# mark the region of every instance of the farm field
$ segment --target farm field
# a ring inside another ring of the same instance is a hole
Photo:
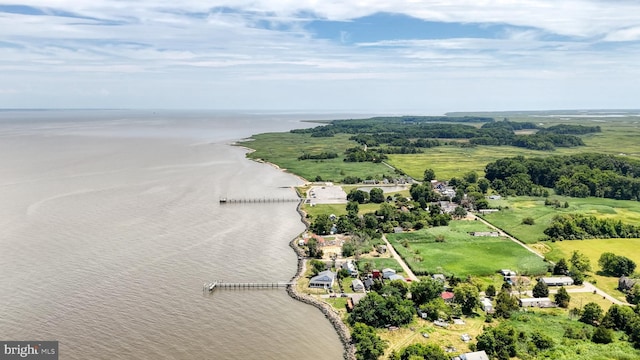
[[[568,259],[573,251],[577,250],[583,253],[590,259],[592,269],[594,273],[590,275],[596,280],[596,285],[609,294],[621,300],[625,300],[624,294],[617,289],[619,278],[599,275],[596,273],[601,270],[598,264],[598,260],[601,254],[605,252],[610,252],[628,257],[638,264],[640,264],[640,239],[594,239],[592,240],[577,240],[548,243],[552,250],[546,256],[551,260],[557,260],[562,257]]]
[[[425,229],[414,232],[388,235],[389,241],[414,271],[419,274],[430,273],[438,273],[453,274],[459,277],[463,277],[468,275],[481,276],[491,275],[503,268],[508,268],[523,274],[540,274],[546,272],[548,266],[543,260],[512,241],[501,237],[482,236],[478,237],[470,236],[469,231],[491,231],[488,227],[479,222],[460,220],[450,222],[450,226]],[[443,237],[445,242],[437,242],[437,237]]]
[[[489,200],[490,207],[500,207],[504,210],[482,216],[488,221],[525,243],[532,244],[545,237],[543,232],[549,225],[553,217],[558,214],[569,213],[578,213],[595,216],[599,218],[610,218],[633,224],[640,222],[640,202],[588,197],[590,198],[576,198],[561,196],[550,196],[549,200],[558,200],[561,204],[568,203],[569,208],[558,208],[544,205],[545,198],[520,196],[505,198],[498,200]],[[535,220],[535,225],[523,225],[521,220],[529,216]]]

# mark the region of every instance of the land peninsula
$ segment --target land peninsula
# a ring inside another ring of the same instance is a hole
[[[370,359],[545,359],[631,359],[640,357],[640,311],[636,305],[640,300],[640,277],[635,268],[640,259],[640,196],[640,111],[557,111],[549,112],[453,113],[437,117],[411,116],[334,120],[309,129],[255,135],[242,145],[254,150],[246,156],[274,164],[308,181],[296,190],[302,199],[299,210],[308,230],[291,243],[300,258],[296,287],[290,290],[292,296],[320,307],[336,326],[345,344],[345,358]]]

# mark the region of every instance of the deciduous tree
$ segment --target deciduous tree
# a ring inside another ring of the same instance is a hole
[[[380,338],[376,333],[374,328],[362,323],[355,323],[351,332],[351,339],[356,348],[356,358],[359,360],[375,360],[384,354],[384,350],[388,347],[387,343]]]
[[[479,294],[478,290],[475,286],[466,283],[462,283],[455,287],[454,292],[454,301],[459,304],[460,304],[463,314],[468,315],[473,313],[474,309],[480,305]]]

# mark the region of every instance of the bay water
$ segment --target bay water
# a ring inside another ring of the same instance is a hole
[[[293,202],[266,204],[220,204],[219,198],[296,198],[292,187],[301,184],[300,179],[272,167],[245,159],[245,149],[228,145],[233,141],[259,133],[318,125],[298,121],[317,117],[298,114],[249,114],[209,112],[94,110],[57,111],[0,111],[0,340],[58,340],[60,359],[341,359],[343,349],[332,327],[318,309],[292,300],[284,290],[218,290],[211,294],[202,291],[204,281],[217,280],[255,282],[288,281],[296,271],[296,256],[287,243],[304,229]]]

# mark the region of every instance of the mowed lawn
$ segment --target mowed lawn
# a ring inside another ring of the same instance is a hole
[[[597,274],[601,269],[598,265],[598,260],[603,252],[609,252],[628,257],[640,266],[640,239],[594,239],[592,240],[578,240],[549,243],[552,249],[546,256],[551,260],[557,260],[563,257],[569,259],[573,251],[579,251],[586,255],[590,260],[596,285],[611,295],[621,300],[625,300],[624,294],[617,290],[618,282],[618,277],[603,276]]]
[[[568,208],[558,208],[544,205],[545,198],[539,197],[511,197],[499,200],[489,200],[490,207],[502,207],[501,211],[483,216],[486,220],[524,242],[530,244],[536,243],[545,237],[544,231],[550,224],[555,215],[569,213],[577,213],[595,216],[599,218],[609,218],[620,220],[625,223],[635,224],[640,223],[640,202],[589,197],[590,198],[576,198],[554,195],[549,197],[550,200],[558,200],[561,204],[568,203]],[[535,225],[524,225],[521,220],[529,216],[535,220]]]
[[[547,265],[543,260],[512,241],[501,237],[476,237],[469,235],[470,231],[492,231],[481,222],[459,220],[461,221],[451,221],[449,226],[431,228],[413,232],[388,235],[389,240],[397,251],[414,271],[421,273],[437,273],[441,272],[461,277],[469,275],[480,276],[491,275],[504,268],[514,270],[522,274],[538,275],[547,271]],[[444,242],[437,242],[438,235],[444,237]]]

